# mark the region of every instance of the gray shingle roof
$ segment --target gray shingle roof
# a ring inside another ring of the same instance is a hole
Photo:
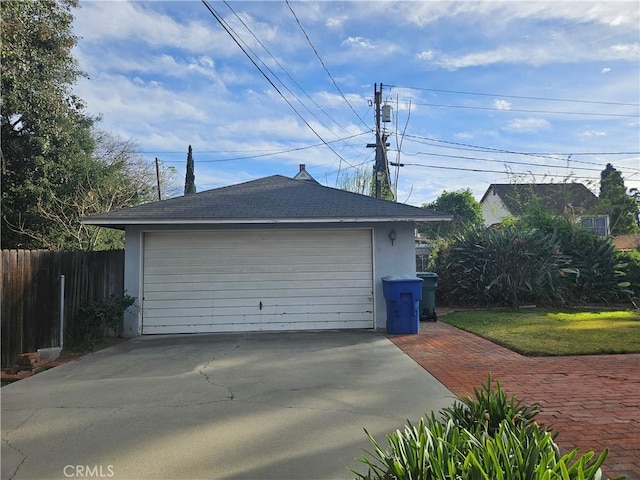
[[[481,201],[482,202],[492,189],[500,198],[513,215],[521,215],[526,207],[536,203],[541,207],[555,214],[563,215],[568,207],[575,213],[588,212],[598,205],[599,199],[584,185],[580,183],[560,183],[556,184],[491,184]]]
[[[387,221],[432,221],[451,220],[450,215],[403,204],[387,201],[324,186],[313,182],[297,180],[277,175],[176,198],[150,203],[84,218],[82,223],[120,228],[129,225],[172,224],[220,224],[265,223],[362,222]]]

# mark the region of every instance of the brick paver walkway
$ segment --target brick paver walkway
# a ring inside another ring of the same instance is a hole
[[[605,462],[604,473],[611,476],[626,475],[629,480],[640,480],[640,354],[554,357],[526,357],[471,334],[440,322],[421,322],[421,333],[414,335],[389,335],[390,340],[459,397],[469,395],[487,379],[490,372],[508,394],[529,403],[539,402],[541,409],[538,420],[559,434],[556,440],[564,452],[577,448],[581,454],[593,450],[598,454],[607,447],[610,454]]]

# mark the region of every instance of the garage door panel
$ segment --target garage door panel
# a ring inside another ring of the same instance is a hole
[[[167,300],[160,297],[153,302],[153,307],[145,307],[148,309],[175,309],[202,308],[212,308],[216,309],[226,307],[258,308],[261,301],[264,309],[278,306],[283,307],[298,305],[307,305],[309,301],[307,297],[301,297],[297,296],[285,297],[274,294],[272,298],[263,296],[261,300],[255,303],[255,296],[245,295],[244,298],[226,298],[221,295],[218,299],[209,298],[203,293],[199,299],[196,294],[191,299]],[[369,301],[372,296],[370,293],[363,293],[359,295],[348,295],[343,292],[339,292],[339,295],[313,297],[316,305],[334,306],[345,305],[360,305]]]
[[[205,286],[209,289],[229,292],[229,296],[233,297],[238,290],[241,289],[249,292],[253,292],[253,296],[269,295],[273,296],[289,290],[297,291],[296,295],[301,295],[308,296],[312,294],[317,294],[322,290],[335,287],[337,283],[329,279],[325,280],[304,281],[304,289],[301,285],[301,281],[292,281],[286,280],[269,282],[269,285],[256,285],[241,281],[233,282],[227,281],[211,282],[207,282]],[[167,294],[174,292],[193,290],[204,290],[204,285],[200,283],[183,282],[176,285],[177,282],[166,282],[168,283],[147,284],[145,291],[145,298],[147,292],[161,291]],[[367,288],[371,293],[370,281],[366,280],[351,280],[349,286],[345,285],[342,289],[357,288]],[[272,295],[268,292],[273,292]]]
[[[244,323],[225,323],[203,324],[195,324],[183,325],[179,327],[179,333],[212,333],[237,332],[276,331],[294,331],[317,330],[344,329],[344,322],[340,321],[322,322],[307,321],[294,324],[289,322],[269,323],[267,328],[260,324]],[[160,326],[155,325],[146,328],[144,334],[173,334],[178,333],[174,325]],[[367,329],[371,328],[371,319],[364,320],[353,320],[349,322],[351,329]]]
[[[240,300],[250,298],[256,298],[256,293],[252,290],[248,290],[244,289],[240,290],[235,289],[221,290],[198,290],[190,288],[186,285],[181,286],[166,284],[161,285],[154,285],[154,291],[146,291],[144,298],[146,302],[164,302],[168,304],[185,300],[200,300],[221,301],[227,299],[236,299]],[[321,302],[325,299],[334,299],[338,301],[342,298],[361,297],[364,299],[371,297],[372,293],[369,285],[361,287],[326,288],[313,297]],[[309,302],[305,297],[300,297],[300,292],[296,290],[289,290],[283,291],[275,288],[274,290],[262,291],[260,296],[263,301],[275,298],[286,298],[290,299],[303,298],[299,301]],[[230,292],[234,292],[233,297],[230,297]]]
[[[233,283],[241,283],[247,285],[253,285],[255,289],[263,289],[281,288],[286,285],[297,287],[296,282],[303,282],[311,288],[318,285],[322,287],[327,286],[327,282],[335,282],[338,274],[341,282],[358,282],[362,277],[362,272],[354,271],[337,271],[335,272],[291,272],[286,274],[287,280],[283,280],[283,273],[249,273],[229,273],[225,274],[217,273],[201,274],[186,273],[182,274],[148,275],[145,282],[149,285],[167,283],[190,283],[211,285],[212,288],[218,288],[216,284]]]
[[[284,316],[265,318],[247,318],[243,323],[238,323],[237,317],[221,317],[212,322],[205,319],[179,319],[180,324],[159,322],[147,327],[146,334],[165,333],[189,333],[223,332],[238,331],[260,331],[289,330],[344,329],[345,320],[353,325],[348,328],[371,328],[371,321],[365,314],[338,320],[324,320],[320,317],[300,317],[293,319]]]
[[[335,240],[336,236],[340,236],[340,243],[347,247],[351,246],[360,248],[363,230],[326,229],[328,230],[313,230],[313,237],[304,235],[312,230],[260,230],[230,230],[213,232],[209,231],[190,231],[187,238],[184,232],[160,232],[149,235],[145,242],[146,248],[150,250],[170,250],[185,251],[185,243],[192,250],[227,248],[255,248],[265,243],[271,248],[324,248],[329,241],[329,246],[336,246]],[[304,243],[293,243],[292,239],[304,237]],[[211,238],[215,235],[215,244],[211,244]]]
[[[196,318],[205,319],[219,317],[241,317],[245,318],[252,317],[265,318],[271,315],[315,315],[316,313],[309,310],[309,305],[288,305],[284,304],[270,305],[263,305],[262,311],[257,304],[249,306],[245,305],[222,307],[224,306],[208,307],[168,308],[147,309],[147,313],[151,315],[156,319],[165,318],[171,319],[180,317],[185,319]],[[321,313],[327,315],[358,313],[362,311],[361,304],[336,304],[327,306]]]
[[[162,333],[334,328],[373,328],[371,230],[314,230],[244,231],[167,233],[155,232],[146,235],[144,253],[143,304],[143,333]]]
[[[346,257],[332,260],[336,263],[330,263],[325,259],[314,259],[315,263],[305,262],[303,257],[297,264],[289,265],[291,264],[257,262],[252,265],[244,267],[244,271],[252,274],[267,273],[295,273],[299,272],[299,265],[305,263],[309,271],[316,272],[370,272],[371,266],[367,264],[366,260],[360,261],[351,257]],[[157,266],[146,266],[145,269],[148,275],[163,275],[175,273],[176,268],[184,268],[189,270],[192,274],[205,273],[210,273],[213,266],[218,274],[244,273],[238,271],[238,263],[237,259],[225,259],[225,262],[213,263],[204,261],[200,262],[194,261],[194,265],[182,265],[167,262],[167,265]]]

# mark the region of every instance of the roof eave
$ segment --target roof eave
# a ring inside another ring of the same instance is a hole
[[[428,222],[449,221],[453,220],[451,216],[443,215],[442,216],[390,217],[364,217],[316,218],[294,219],[290,218],[260,219],[145,219],[141,218],[125,219],[109,219],[89,218],[81,220],[83,224],[113,228],[120,228],[128,226],[141,225],[222,225],[259,224],[316,224],[339,223],[371,223],[394,222]]]

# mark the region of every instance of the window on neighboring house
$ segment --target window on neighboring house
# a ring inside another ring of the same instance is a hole
[[[587,230],[599,236],[608,236],[609,234],[608,216],[598,216],[596,217],[582,217],[581,222],[582,226]]]

